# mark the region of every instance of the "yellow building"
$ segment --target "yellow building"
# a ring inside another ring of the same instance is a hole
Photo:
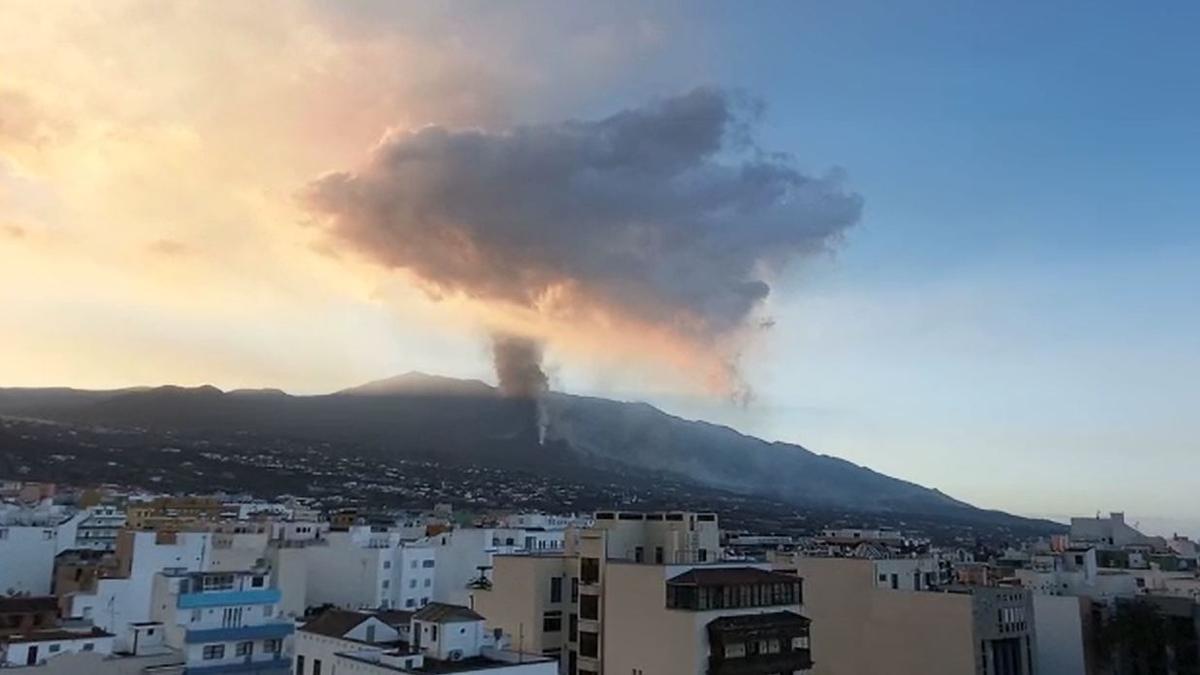
[[[807,672],[811,665],[808,619],[802,615],[801,578],[759,565],[720,562],[718,522],[714,514],[605,512],[597,515],[595,528],[569,533],[565,552],[554,555],[512,555],[495,557],[492,588],[477,590],[472,599],[493,629],[500,629],[522,650],[560,658],[560,672],[570,675],[628,674],[635,675],[765,674]]]

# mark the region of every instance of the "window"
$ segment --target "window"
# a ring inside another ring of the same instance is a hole
[[[429,598],[427,597],[422,597],[420,601],[420,603],[422,607],[426,606],[429,602]]]
[[[584,619],[595,620],[599,620],[599,595],[583,594],[580,597],[580,617]]]
[[[570,601],[577,604],[579,595],[579,581],[578,577],[571,577],[571,596]]]
[[[381,583],[381,587],[384,589],[388,589],[390,586],[390,580],[386,579],[384,579]]]
[[[433,581],[429,578],[425,578],[423,586],[427,588],[431,587]]]
[[[261,576],[253,576],[251,582],[251,586],[254,588],[260,588],[264,587],[265,582],[265,578]]]
[[[198,622],[202,620],[202,616],[203,612],[202,609],[193,609],[190,618],[191,622]]]
[[[61,651],[61,645],[57,644],[51,644],[48,651],[51,653],[56,653],[60,651]]]
[[[405,600],[405,606],[410,608],[415,606],[415,601],[413,598],[409,598]]]
[[[82,647],[82,651],[89,652],[95,650],[95,643],[85,643]]]
[[[231,574],[216,574],[214,575],[207,575],[203,577],[202,586],[202,590],[207,591],[228,590],[232,590],[234,585],[234,576]]]
[[[584,631],[579,632],[579,655],[590,658],[598,658],[599,653],[598,648],[598,634],[594,632]]]
[[[707,562],[707,553],[708,553],[707,549],[702,548],[698,550],[698,562]]]
[[[550,578],[550,603],[562,603],[562,577],[555,576]]]
[[[422,561],[422,568],[433,568],[435,565],[435,561],[431,559]]]
[[[727,658],[743,658],[746,654],[746,647],[744,643],[729,643],[724,646],[724,656]]]
[[[265,618],[269,618],[273,615],[274,611],[274,605],[264,605],[262,609],[263,611],[263,615]]]
[[[409,586],[410,589],[415,589],[417,585],[417,581],[414,577],[414,579],[410,579]]]
[[[572,612],[569,616],[568,641],[575,642],[577,638],[578,626],[578,615]]]
[[[8,535],[9,533],[7,528],[0,528],[0,540],[3,540],[8,539]]]
[[[383,569],[390,569],[391,567],[391,561],[389,560],[384,560],[382,565]]]
[[[655,546],[655,564],[663,564],[664,560],[664,550],[662,546]]]
[[[212,644],[203,646],[202,657],[205,660],[215,660],[224,658],[225,645],[221,644]]]
[[[437,641],[438,637],[438,625],[434,624],[431,627],[431,640]]]
[[[594,584],[599,582],[600,571],[599,568],[599,560],[596,558],[585,557],[580,559],[581,581],[584,584]]]
[[[543,632],[560,632],[562,629],[562,611],[546,611],[543,616]]]
[[[253,642],[249,641],[244,641],[236,643],[235,652],[235,656],[250,656],[253,652]]]
[[[644,562],[644,547],[640,546],[636,546],[634,552],[634,560],[636,563],[640,563]]]
[[[313,659],[313,668],[312,675],[321,675],[322,669],[322,663],[320,659]]]
[[[279,654],[282,650],[282,641],[278,639],[270,639],[268,640],[264,640],[263,645],[264,652],[274,654]]]
[[[366,628],[366,642],[371,643],[375,643],[376,633],[376,625],[368,625]]]

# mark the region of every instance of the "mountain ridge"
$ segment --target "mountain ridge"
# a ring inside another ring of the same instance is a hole
[[[623,467],[678,476],[702,485],[750,495],[855,511],[936,514],[957,518],[991,520],[1017,517],[977,508],[931,488],[887,475],[834,456],[816,453],[798,444],[760,439],[727,426],[673,415],[648,404],[553,392],[536,401],[501,397],[495,388],[482,382],[412,372],[327,394],[293,395],[277,390],[221,390],[211,385],[124,388],[116,390],[34,389],[0,389],[0,415],[16,415],[62,422],[209,433],[239,432],[332,443],[365,455],[375,453],[434,460],[452,465],[511,465],[539,472],[552,463],[566,471],[586,473],[589,467]],[[538,443],[538,405],[543,405],[549,421],[545,445]]]

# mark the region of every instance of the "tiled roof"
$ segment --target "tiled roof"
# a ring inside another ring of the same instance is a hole
[[[413,619],[435,623],[467,622],[484,620],[484,617],[471,609],[463,606],[435,602],[427,605],[413,615]]]
[[[679,585],[716,586],[753,584],[764,583],[797,583],[801,581],[800,577],[794,575],[771,571],[753,567],[722,567],[716,568],[696,567],[668,580],[668,583]]]
[[[718,629],[724,630],[775,627],[791,625],[797,625],[806,626],[810,624],[811,620],[797,613],[789,611],[772,612],[727,616],[719,617],[710,622],[709,626]]]
[[[325,611],[317,617],[302,626],[303,631],[341,639],[349,632],[366,620],[370,618],[372,614],[338,609],[330,609]]]

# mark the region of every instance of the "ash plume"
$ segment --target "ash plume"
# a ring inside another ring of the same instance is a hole
[[[503,396],[528,399],[533,402],[535,408],[533,422],[536,426],[539,445],[544,445],[549,427],[549,414],[544,397],[548,390],[548,379],[542,367],[543,349],[540,343],[526,336],[492,334],[492,355],[500,391]]]
[[[511,307],[575,325],[590,316],[627,327],[629,336],[649,331],[731,364],[737,357],[730,339],[760,324],[755,314],[769,295],[774,278],[799,259],[831,249],[860,217],[861,198],[843,189],[839,174],[815,176],[800,171],[788,155],[764,151],[754,143],[752,131],[763,107],[722,90],[702,88],[591,121],[574,120],[499,130],[455,129],[434,125],[386,136],[358,170],[330,173],[308,184],[301,199],[335,243],[385,267],[407,270],[433,296],[463,295],[497,308]],[[514,388],[538,386],[537,369],[507,374]]]
[[[521,336],[497,334],[492,336],[492,356],[501,394],[505,396],[538,399],[548,390],[548,379],[541,366],[543,354],[542,346],[532,339]]]

